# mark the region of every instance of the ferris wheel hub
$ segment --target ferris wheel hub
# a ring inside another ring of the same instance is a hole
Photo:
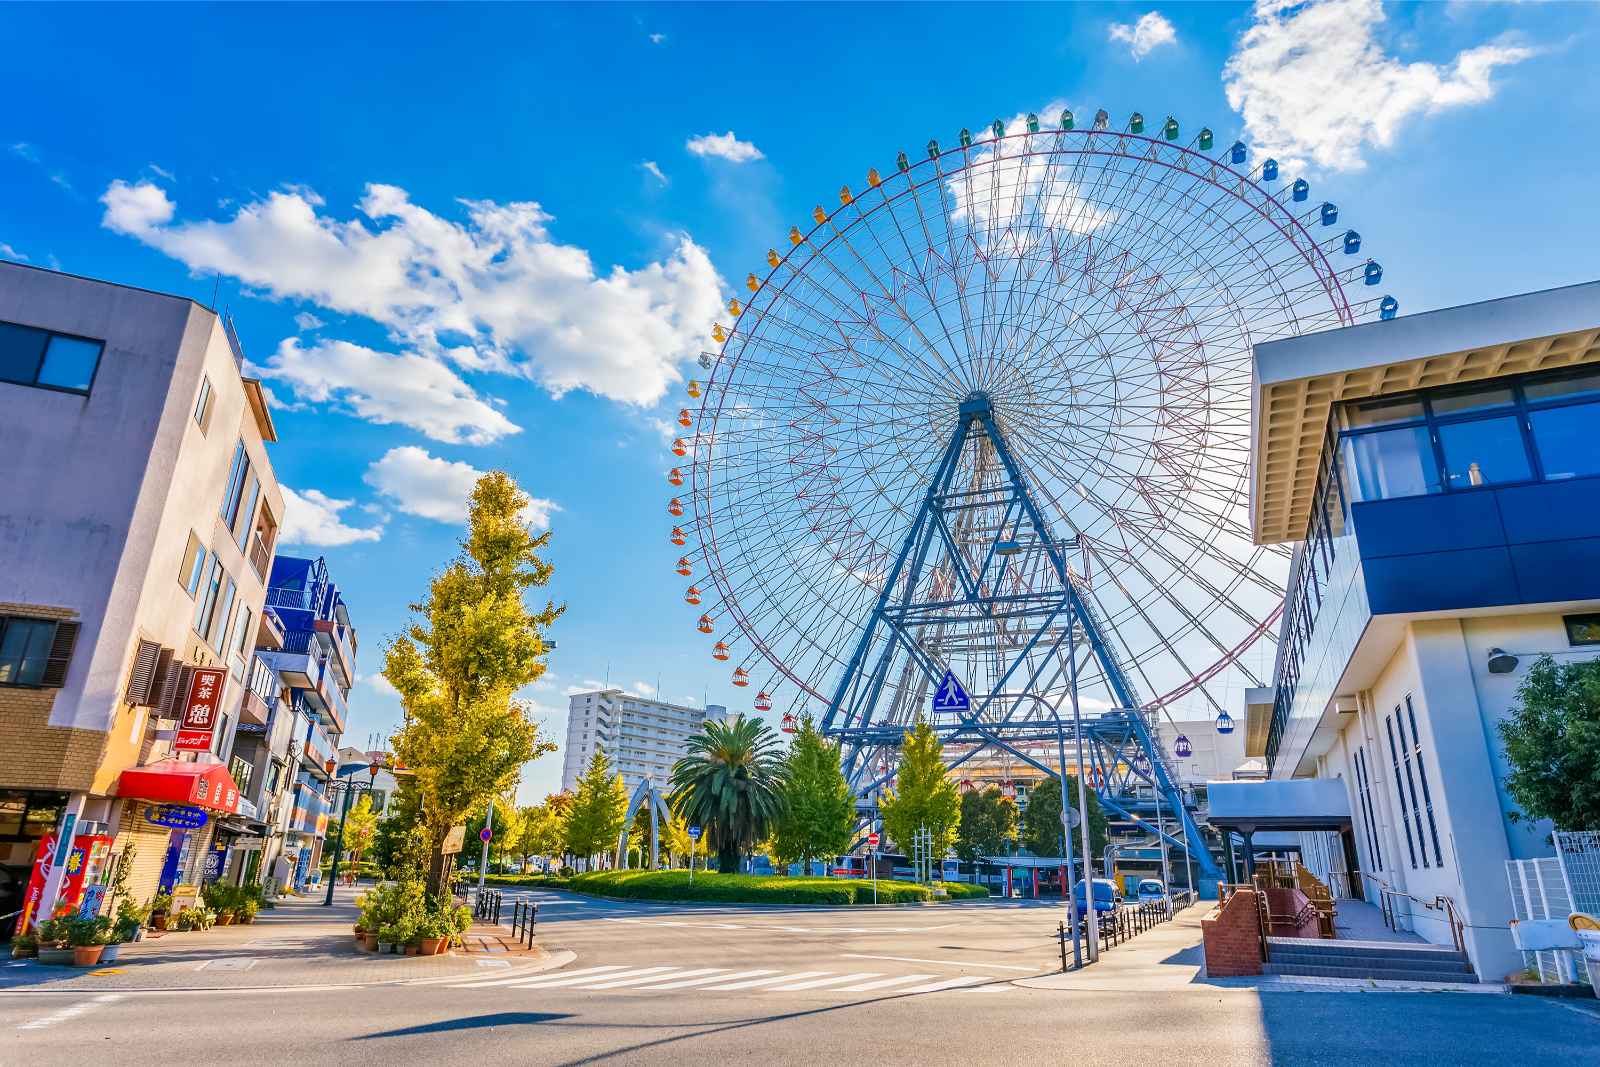
[[[981,391],[973,391],[960,403],[959,410],[960,416],[965,419],[972,419],[991,414],[993,409],[992,401],[988,393]]]

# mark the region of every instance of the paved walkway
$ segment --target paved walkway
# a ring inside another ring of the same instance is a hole
[[[355,901],[362,890],[340,887],[331,906],[323,907],[321,894],[280,901],[275,909],[261,911],[254,923],[187,932],[169,932],[124,945],[118,960],[97,968],[46,966],[35,960],[0,962],[0,991],[152,990],[214,990],[288,987],[365,985],[401,982],[447,982],[472,977],[530,974],[571,960],[570,953],[553,954],[540,946],[530,951],[513,943],[509,929],[479,926],[465,936],[466,949],[432,957],[381,955],[359,949],[352,930],[359,913]]]

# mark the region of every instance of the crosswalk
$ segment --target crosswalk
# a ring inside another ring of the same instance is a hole
[[[988,975],[920,973],[891,975],[870,971],[787,970],[768,968],[691,967],[667,965],[636,966],[612,964],[504,978],[479,978],[450,983],[451,988],[485,989],[560,990],[589,992],[666,993],[691,989],[697,993],[765,994],[914,995],[948,991],[993,993],[1012,989],[1005,979]]]

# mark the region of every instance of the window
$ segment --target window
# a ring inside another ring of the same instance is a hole
[[[18,618],[7,618],[0,622],[0,685],[39,686],[42,682],[51,644],[54,639],[56,625],[53,621]]]
[[[254,769],[252,764],[245,760],[240,756],[236,755],[231,758],[229,766],[229,773],[238,787],[240,793],[244,795],[247,791]]]
[[[1587,614],[1564,616],[1563,620],[1570,646],[1579,646],[1600,644],[1600,614]]]
[[[180,571],[180,583],[191,597],[195,596],[205,571],[205,565],[207,561],[207,552],[197,536],[191,531]]]
[[[236,585],[232,578],[224,572],[222,594],[208,631],[205,635],[208,643],[221,654],[226,654],[225,643],[227,627],[231,614],[236,591]]]
[[[1525,481],[1533,477],[1517,416],[1509,415],[1499,417],[1438,425],[1438,434],[1443,453],[1446,483],[1453,489]]]
[[[238,621],[234,630],[234,636],[231,642],[232,660],[232,672],[235,678],[241,677],[249,657],[251,632],[253,613],[249,606],[241,605]]]
[[[1413,757],[1417,758],[1415,772],[1422,774],[1420,742],[1408,743],[1406,735],[1406,722],[1401,707],[1397,703],[1392,716],[1395,728],[1390,738],[1391,746],[1395,745],[1398,736],[1399,764],[1396,773],[1396,789],[1400,796],[1404,820],[1407,812],[1416,829],[1416,852],[1420,854],[1422,868],[1426,869],[1430,867],[1422,825],[1422,811],[1413,764]],[[1401,781],[1399,767],[1404,768],[1404,785]],[[1410,827],[1408,823],[1407,836],[1410,845]],[[1414,853],[1412,867],[1416,868],[1416,857]],[[1429,820],[1431,824],[1432,817],[1430,800]],[[1411,726],[1415,731],[1415,721],[1413,716]],[[1437,836],[1435,830],[1435,844],[1437,853]],[[1424,793],[1427,786],[1424,780]]]
[[[196,611],[192,628],[203,637],[210,631],[217,600],[225,574],[220,560],[213,557],[208,575],[197,598]]]
[[[1438,493],[1441,485],[1434,464],[1431,443],[1426,425],[1365,433],[1347,437],[1344,441],[1348,483],[1352,485],[1357,500],[1372,500]]]
[[[208,431],[212,410],[214,398],[211,384],[208,377],[203,376],[193,414],[194,421],[199,427],[203,434]]]
[[[1422,792],[1423,804],[1434,854],[1435,866],[1442,867],[1442,852],[1431,800],[1431,795],[1420,738],[1413,707],[1411,695],[1407,694],[1404,703],[1411,730],[1415,761]]]
[[[225,496],[220,512],[221,517],[232,530],[242,501],[246,479],[250,472],[250,465],[244,442],[241,440],[237,445],[231,467]]]
[[[1404,828],[1411,869],[1416,869],[1418,865],[1416,851],[1407,814],[1405,793],[1401,784],[1399,751],[1396,744],[1392,716],[1386,716],[1385,725],[1391,756],[1395,783],[1399,801],[1400,823]]]
[[[103,348],[103,342],[7,323],[0,323],[0,381],[87,394],[92,383]]]
[[[247,487],[241,499],[242,504],[233,525],[236,541],[241,550],[246,550],[251,532],[257,503],[260,496],[260,481],[252,471],[248,477]]]
[[[1600,474],[1600,439],[1596,435],[1596,411],[1594,405],[1567,405],[1530,412],[1530,422],[1536,448],[1547,480],[1556,480]]]
[[[1367,840],[1369,857],[1369,868],[1375,872],[1383,870],[1381,847],[1376,828],[1376,822],[1373,815],[1370,786],[1371,782],[1367,761],[1365,745],[1356,748],[1355,761],[1359,794]]]

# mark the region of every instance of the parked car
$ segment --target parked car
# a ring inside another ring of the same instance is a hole
[[[1166,900],[1168,895],[1165,885],[1158,879],[1147,879],[1140,880],[1136,892],[1137,901],[1141,903],[1162,902]]]
[[[1122,900],[1115,883],[1109,879],[1097,878],[1094,881],[1094,907],[1097,912],[1114,912]],[[1086,889],[1085,880],[1081,879],[1074,885],[1074,896],[1076,905],[1080,912],[1086,908]]]

